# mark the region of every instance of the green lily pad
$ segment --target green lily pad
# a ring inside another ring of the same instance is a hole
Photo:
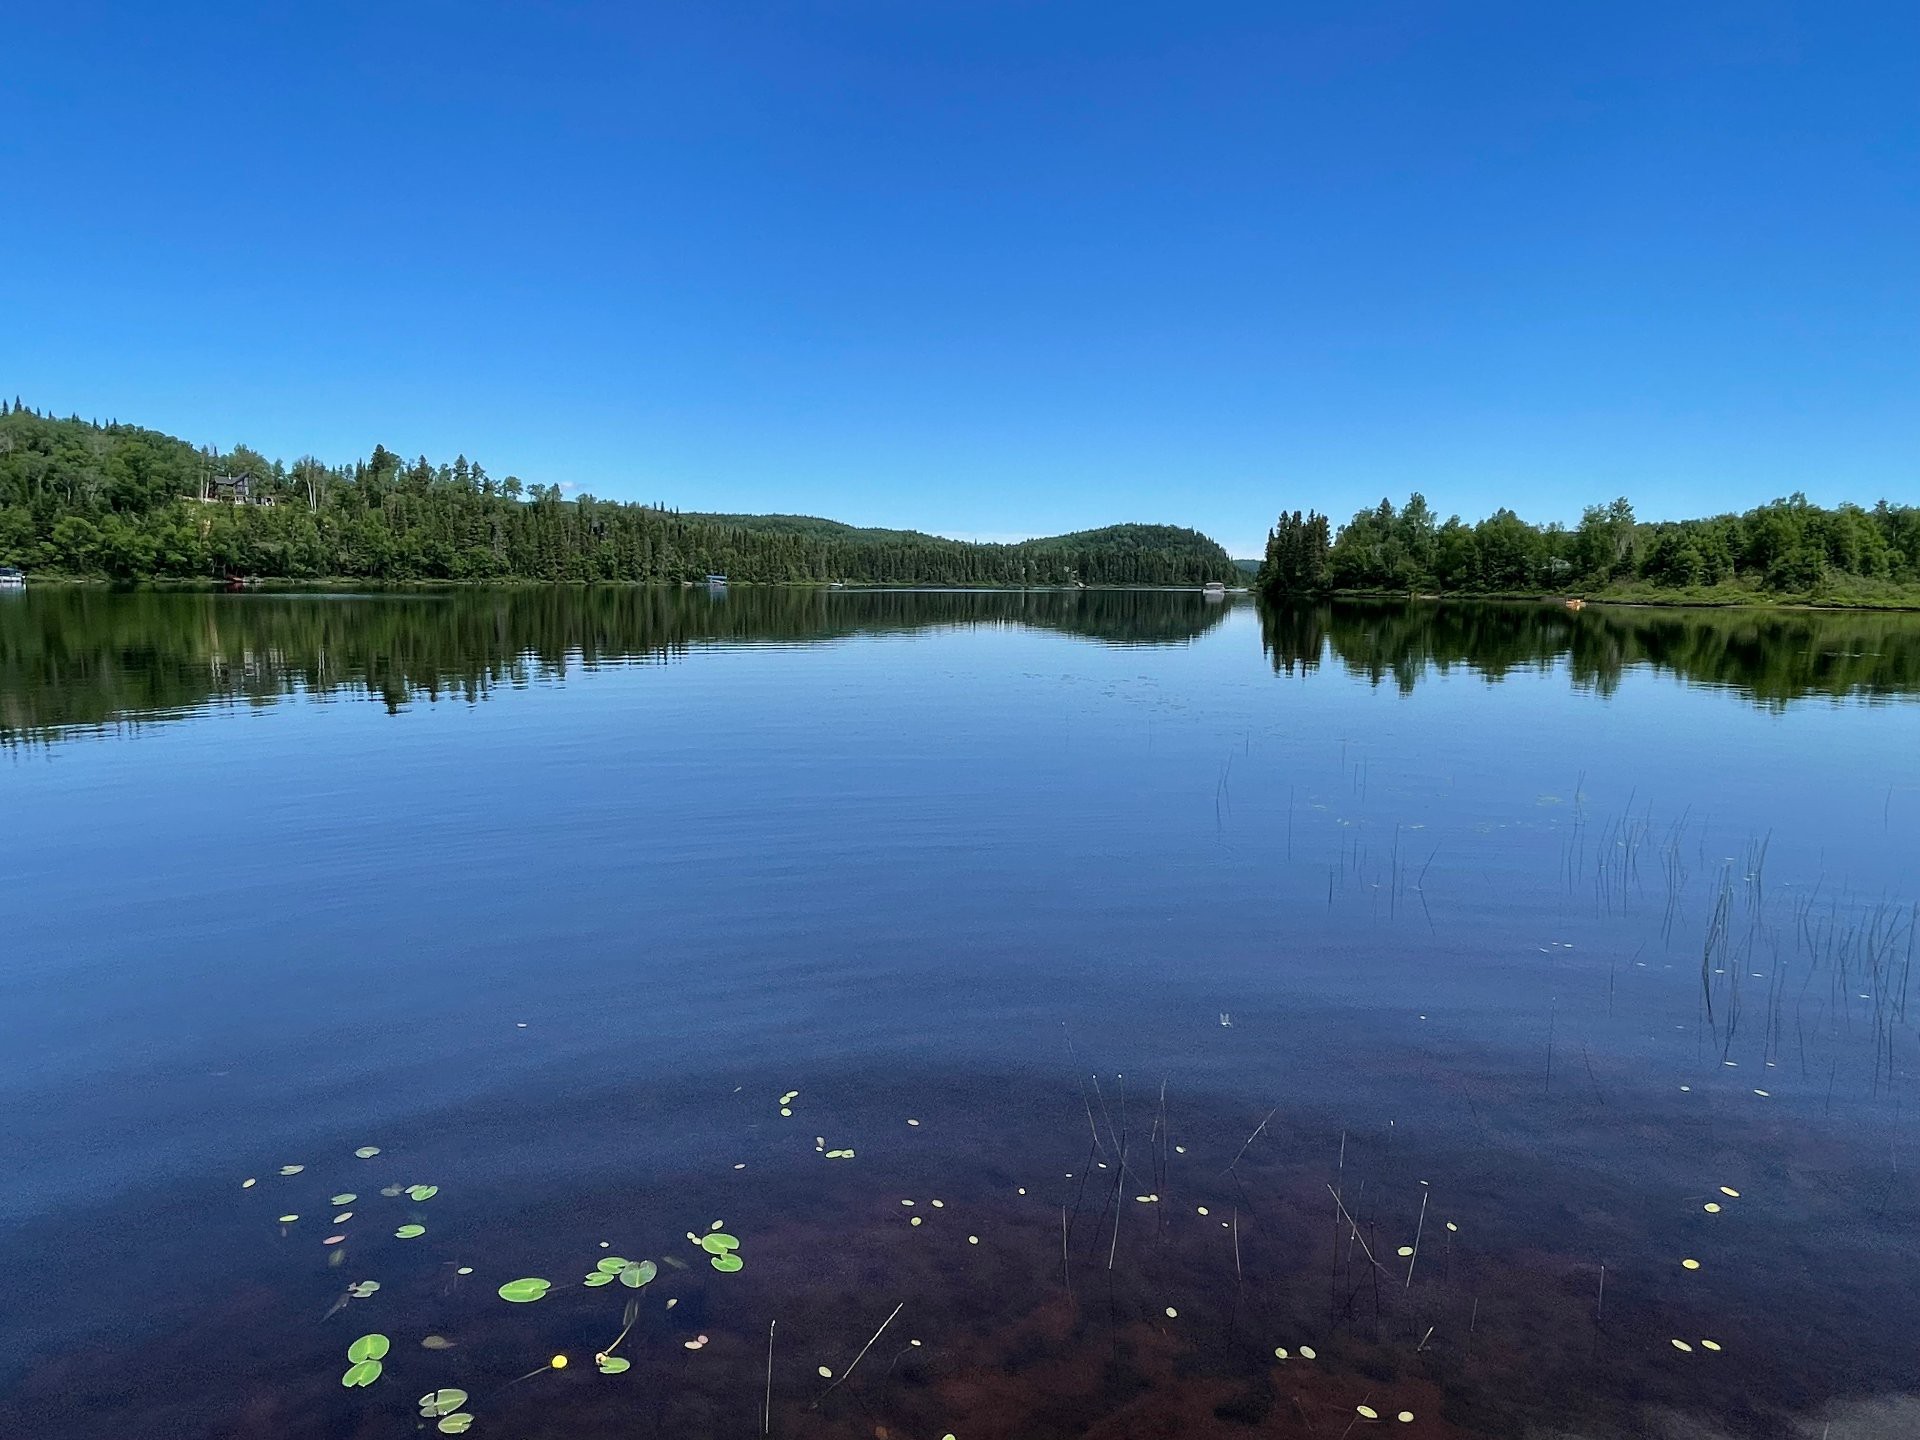
[[[461,1412],[446,1416],[439,1420],[437,1428],[443,1433],[454,1435],[466,1433],[475,1418],[469,1413]]]
[[[350,1192],[345,1192],[332,1196],[330,1203],[337,1208],[351,1204],[358,1199],[357,1194]]]
[[[415,1223],[410,1223],[399,1227],[394,1233],[396,1238],[407,1239],[416,1238],[425,1233],[425,1226]]]
[[[281,1166],[278,1172],[283,1176],[292,1176],[300,1173],[305,1169],[304,1165],[298,1164],[290,1164]]]
[[[621,1257],[605,1257],[599,1261],[596,1268],[600,1271],[610,1274],[617,1274],[631,1262]]]
[[[652,1282],[658,1271],[657,1265],[651,1259],[626,1266],[618,1275],[622,1283],[630,1288],[639,1289]]]
[[[369,1386],[379,1378],[383,1370],[383,1364],[378,1360],[369,1359],[356,1362],[342,1376],[341,1384],[348,1388],[357,1388]]]
[[[499,1287],[498,1294],[504,1299],[513,1303],[531,1303],[544,1297],[551,1287],[551,1282],[537,1278],[524,1278],[509,1282]]]
[[[349,1294],[356,1298],[367,1298],[380,1289],[380,1282],[367,1280],[350,1284],[347,1288]]]
[[[406,1192],[410,1198],[417,1202],[423,1202],[430,1199],[438,1193],[438,1187],[433,1185],[414,1185],[409,1187]]]
[[[724,1273],[737,1272],[743,1268],[743,1262],[738,1255],[729,1252],[712,1255],[710,1263],[715,1270]]]
[[[390,1350],[390,1339],[383,1334],[374,1333],[361,1336],[348,1347],[347,1356],[350,1362],[384,1359]]]
[[[721,1232],[708,1234],[700,1238],[701,1246],[711,1255],[718,1255],[738,1249],[740,1242],[732,1235]]]
[[[364,1146],[355,1150],[354,1154],[357,1158],[370,1159],[381,1153],[380,1148],[375,1146]]]
[[[459,1410],[469,1397],[467,1391],[457,1388],[442,1388],[420,1398],[419,1405],[422,1415],[427,1418],[437,1418],[449,1415]]]
[[[613,1274],[601,1271],[596,1271],[586,1276],[584,1282],[586,1286],[596,1288],[611,1284],[617,1277]]]
[[[610,1356],[600,1363],[599,1367],[600,1373],[610,1375],[623,1373],[631,1368],[631,1362],[624,1357]]]

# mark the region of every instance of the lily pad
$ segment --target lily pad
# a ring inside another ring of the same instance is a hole
[[[372,1385],[382,1375],[383,1367],[381,1361],[369,1359],[356,1362],[342,1376],[341,1384],[348,1388],[360,1388]]]
[[[422,1339],[421,1343],[422,1347],[431,1350],[438,1351],[453,1348],[457,1343],[444,1336],[436,1334],[430,1334]]]
[[[631,1362],[624,1357],[610,1356],[603,1360],[599,1366],[600,1373],[610,1375],[623,1373],[631,1368]]]
[[[330,1202],[334,1207],[340,1207],[352,1204],[358,1199],[357,1194],[352,1192],[345,1192],[332,1196]]]
[[[711,1255],[718,1255],[738,1249],[740,1243],[736,1237],[721,1231],[703,1236],[700,1242],[702,1247]]]
[[[348,1286],[348,1293],[355,1298],[367,1298],[380,1289],[380,1282],[368,1280],[353,1283]]]
[[[524,1278],[509,1282],[499,1287],[498,1293],[503,1299],[513,1303],[529,1303],[540,1300],[546,1295],[551,1287],[551,1282],[537,1278]]]
[[[347,1356],[350,1362],[358,1362],[384,1359],[390,1350],[390,1339],[383,1334],[373,1333],[361,1336],[348,1347]]]
[[[465,1433],[472,1425],[474,1417],[468,1412],[459,1412],[445,1417],[439,1420],[437,1428],[443,1433],[454,1435]]]
[[[616,1275],[601,1271],[596,1271],[586,1276],[584,1282],[586,1286],[596,1288],[611,1284],[616,1279]]]
[[[737,1272],[743,1268],[743,1262],[738,1255],[729,1252],[713,1255],[710,1262],[715,1270],[724,1273]]]
[[[280,1167],[279,1172],[282,1176],[290,1176],[299,1174],[305,1169],[304,1165],[296,1164],[291,1164]]]
[[[425,1226],[415,1223],[399,1226],[394,1233],[396,1238],[407,1239],[416,1238],[425,1233]]]
[[[620,1281],[629,1288],[639,1289],[650,1283],[656,1277],[658,1267],[653,1261],[648,1260],[626,1266],[619,1274]]]
[[[620,1257],[613,1257],[609,1256],[601,1259],[597,1264],[597,1270],[610,1274],[617,1274],[632,1262]]]
[[[438,1193],[438,1187],[433,1185],[414,1185],[409,1187],[406,1192],[410,1198],[417,1202],[423,1202],[428,1200]]]
[[[381,1153],[380,1148],[376,1146],[364,1146],[354,1150],[355,1157],[363,1159],[370,1159]]]
[[[442,1388],[420,1398],[419,1405],[422,1415],[428,1418],[437,1418],[449,1415],[459,1410],[469,1397],[467,1391],[457,1388]]]

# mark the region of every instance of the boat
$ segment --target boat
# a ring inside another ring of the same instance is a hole
[[[723,574],[710,574],[705,576],[705,583],[711,588],[725,588],[728,582],[727,576]]]
[[[1203,589],[1203,595],[1209,599],[1224,599],[1226,593],[1226,587],[1223,582],[1207,582]]]
[[[24,589],[26,585],[26,577],[24,572],[15,566],[0,566],[0,589],[12,590],[17,589]]]

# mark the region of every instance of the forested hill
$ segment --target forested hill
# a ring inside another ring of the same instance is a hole
[[[0,561],[36,573],[123,579],[248,577],[302,579],[680,582],[719,572],[739,581],[966,585],[1199,584],[1236,575],[1224,549],[1197,532],[1168,526],[1124,525],[1008,545],[967,543],[909,531],[865,530],[811,517],[682,514],[666,507],[563,496],[559,486],[492,476],[462,455],[449,463],[407,462],[379,445],[366,460],[338,467],[306,457],[285,465],[243,447],[223,454],[138,426],[55,418],[0,401]],[[245,498],[214,483],[219,476],[248,476]]]

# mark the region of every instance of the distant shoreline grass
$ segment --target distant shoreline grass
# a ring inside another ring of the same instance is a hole
[[[1920,611],[1920,586],[1868,582],[1859,588],[1848,587],[1802,592],[1776,592],[1734,583],[1673,589],[1639,582],[1589,590],[1545,591],[1390,591],[1375,589],[1342,589],[1325,592],[1326,599],[1525,602],[1563,605],[1576,599],[1584,604],[1645,608],[1730,608],[1806,610]]]
[[[1299,600],[1415,601],[1425,603],[1523,603],[1561,606],[1573,600],[1616,608],[1712,608],[1725,609],[1920,612],[1920,587],[1891,584],[1827,592],[1779,593],[1733,584],[1675,589],[1638,583],[1585,591],[1397,591],[1355,588],[1328,591]],[[483,580],[424,578],[403,580],[331,576],[294,579],[262,578],[237,593],[386,592],[493,589],[627,588],[704,589],[700,581],[644,581],[507,578]],[[1201,593],[1200,585],[1099,583],[1084,586],[979,582],[947,583],[908,580],[842,582],[729,580],[726,589],[766,588],[861,591],[892,590],[1015,591],[1073,592],[1077,590]],[[83,575],[38,574],[30,577],[30,587],[194,593],[228,593],[223,581],[194,578],[146,578],[130,581]],[[1229,593],[1260,593],[1250,586]],[[1273,603],[1287,597],[1262,597]]]

